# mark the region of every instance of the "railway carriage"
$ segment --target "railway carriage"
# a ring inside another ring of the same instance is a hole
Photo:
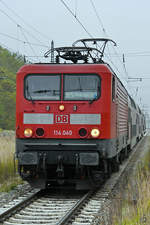
[[[110,39],[82,39],[80,40],[84,45],[84,47],[78,47],[74,46],[55,49],[57,53],[56,59],[56,63],[42,64],[32,64],[23,66],[17,73],[16,121],[16,153],[18,160],[18,169],[21,177],[35,187],[45,188],[49,186],[53,186],[60,185],[65,186],[72,185],[77,189],[88,189],[94,186],[100,185],[110,175],[112,171],[117,171],[122,158],[127,155],[128,151],[138,140],[134,130],[138,128],[138,123],[134,122],[135,115],[137,119],[140,111],[133,107],[133,100],[129,96],[127,91],[112,69],[102,59],[104,48],[101,52],[93,48],[87,47],[85,43],[91,41],[97,42],[102,41],[105,46]],[[100,57],[96,58],[92,57],[92,62],[87,62],[93,51],[98,51]],[[73,63],[60,63],[60,59],[69,60]],[[139,126],[144,128],[142,116]],[[138,135],[144,131],[139,128]]]

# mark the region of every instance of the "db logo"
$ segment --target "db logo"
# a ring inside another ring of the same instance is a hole
[[[56,123],[68,123],[69,119],[69,116],[67,115],[56,115],[56,120],[55,118]]]

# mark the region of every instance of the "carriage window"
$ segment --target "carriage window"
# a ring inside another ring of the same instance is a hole
[[[92,74],[84,75],[86,74],[75,74],[67,75],[68,74],[64,75],[64,100],[95,100],[99,98],[100,94],[100,78],[98,75]]]
[[[51,75],[53,74],[48,75],[44,75],[30,74],[32,75],[28,75],[25,79],[25,89],[24,87],[25,93],[25,97],[29,100],[60,100],[60,82],[61,78],[60,75]]]

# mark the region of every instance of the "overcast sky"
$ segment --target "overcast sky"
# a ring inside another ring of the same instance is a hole
[[[146,107],[150,112],[150,78],[150,64],[150,0],[128,0],[124,1],[116,0],[81,0],[63,0],[84,26],[89,33],[94,37],[105,37],[113,39],[117,43],[117,47],[115,50],[108,48],[111,53],[111,60],[115,66],[115,71],[134,98],[140,105]],[[0,45],[7,48],[12,51],[28,56],[35,56],[29,58],[33,63],[44,60],[38,56],[44,56],[44,54],[50,47],[51,40],[54,40],[55,47],[71,45],[76,40],[82,38],[89,38],[89,36],[78,22],[64,6],[61,0],[28,0],[24,1],[16,0],[0,0],[0,21],[1,26],[0,35]],[[127,80],[127,77],[145,77],[141,82],[135,82]],[[126,74],[121,63],[123,52],[125,55],[126,68],[127,72]],[[93,2],[96,9],[95,12],[92,3]],[[117,53],[118,57],[113,55]],[[102,32],[104,28],[106,32]],[[28,41],[32,44],[27,44]]]

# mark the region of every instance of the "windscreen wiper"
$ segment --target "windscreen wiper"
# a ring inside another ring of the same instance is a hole
[[[38,90],[32,92],[34,93],[43,93],[52,92],[52,90],[48,90],[47,89],[43,90]]]
[[[43,93],[53,92],[52,93],[51,95],[55,96],[60,94],[56,92],[58,92],[58,90],[52,90],[46,89],[43,89],[39,90],[33,91],[33,93],[40,93],[38,94]]]
[[[98,97],[94,98],[90,100],[89,99],[89,104],[91,104],[98,99],[96,98]]]
[[[93,98],[94,99],[89,100],[89,104],[91,104],[98,99],[98,97],[96,93]]]

